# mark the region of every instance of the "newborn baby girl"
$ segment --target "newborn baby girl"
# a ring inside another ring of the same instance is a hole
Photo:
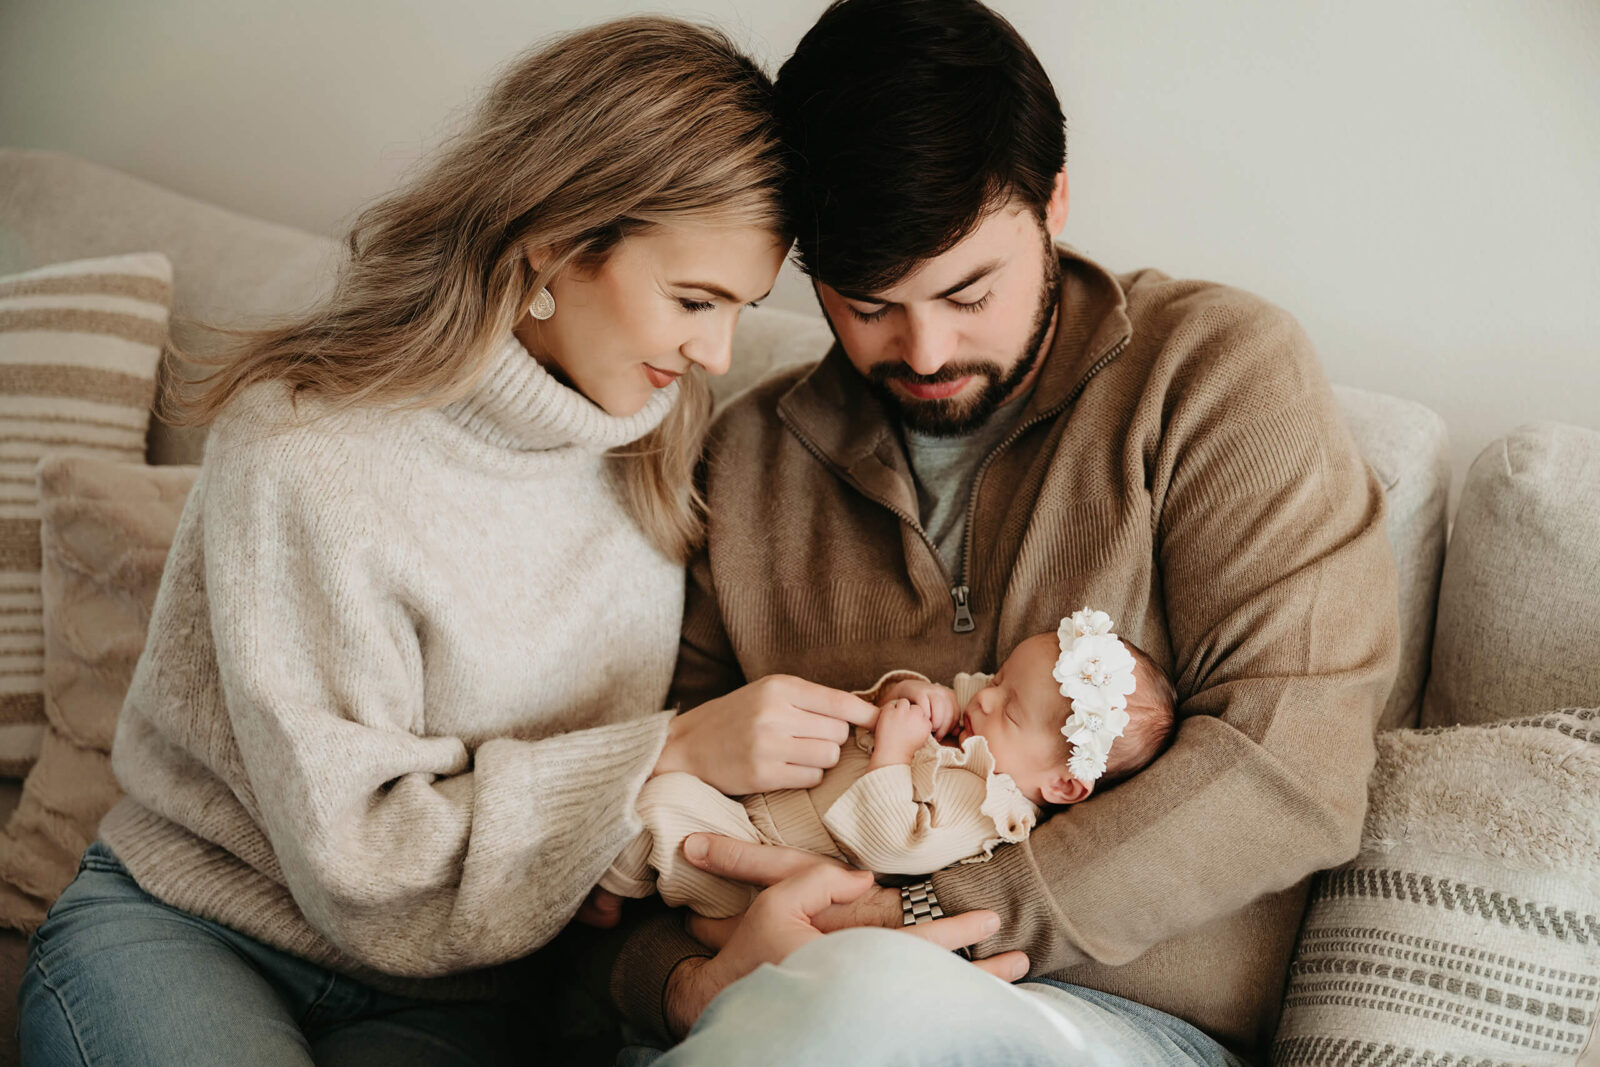
[[[998,843],[1023,841],[1046,809],[1070,805],[1148,765],[1162,750],[1173,732],[1175,695],[1171,683],[1145,653],[1112,633],[1108,615],[1085,609],[1062,621],[1058,630],[1020,642],[994,675],[958,674],[951,690],[910,671],[893,671],[861,695],[881,706],[874,729],[857,728],[819,785],[807,790],[783,790],[730,799],[692,775],[669,772],[647,781],[637,804],[645,828],[619,855],[599,885],[622,896],[641,897],[657,890],[665,901],[716,919],[744,912],[757,890],[697,869],[682,856],[681,843],[691,832],[710,832],[759,843],[795,846],[883,874],[927,874],[955,863],[986,861]]]

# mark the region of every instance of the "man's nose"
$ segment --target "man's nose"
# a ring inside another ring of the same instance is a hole
[[[916,374],[927,376],[935,373],[955,355],[955,333],[945,324],[939,322],[936,317],[915,309],[909,309],[903,317],[902,360]]]

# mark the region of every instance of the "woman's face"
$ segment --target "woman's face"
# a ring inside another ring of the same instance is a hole
[[[638,413],[656,389],[665,387],[696,364],[711,374],[724,374],[730,366],[732,336],[740,311],[769,293],[788,247],[769,231],[758,227],[722,227],[703,225],[662,225],[623,239],[596,270],[569,269],[549,287],[556,304],[554,316],[541,322],[525,315],[515,333],[536,358],[609,414],[620,417]]]

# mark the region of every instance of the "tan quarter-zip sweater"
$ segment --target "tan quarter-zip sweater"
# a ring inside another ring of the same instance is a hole
[[[1024,844],[1001,847],[989,863],[941,871],[932,881],[947,912],[995,909],[1003,926],[979,953],[1024,949],[1037,975],[1097,987],[1186,1018],[1238,1050],[1260,1049],[1274,1023],[1309,874],[1352,857],[1358,847],[1377,717],[1393,678],[1398,636],[1396,581],[1379,486],[1354,447],[1308,339],[1289,315],[1243,291],[1144,271],[1118,277],[1064,247],[1057,336],[1015,431],[981,466],[970,507],[962,576],[951,576],[916,525],[917,497],[898,429],[837,346],[817,365],[779,372],[721,415],[708,446],[709,549],[692,563],[675,694],[689,707],[768,673],[785,672],[850,691],[867,684],[886,661],[934,675],[993,669],[1019,642],[1086,604],[1105,611],[1176,680],[1180,720],[1173,747],[1140,775],[1042,823]],[[661,1027],[661,991],[671,966],[703,950],[668,922],[654,921],[632,936],[613,971],[612,992],[637,1021]],[[956,631],[963,601],[973,628]]]

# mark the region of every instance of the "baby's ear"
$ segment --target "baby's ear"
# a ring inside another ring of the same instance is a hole
[[[1041,790],[1043,798],[1048,804],[1060,806],[1074,804],[1086,799],[1093,791],[1093,783],[1086,783],[1064,770],[1056,770],[1048,774]]]

